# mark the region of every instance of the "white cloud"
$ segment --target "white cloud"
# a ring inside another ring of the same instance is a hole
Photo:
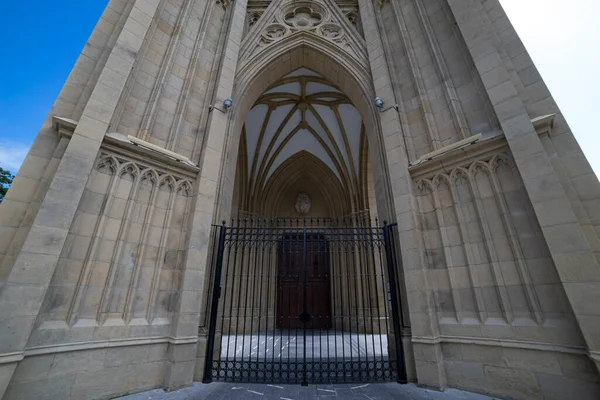
[[[11,172],[16,173],[22,164],[28,151],[31,145],[12,141],[6,141],[0,140],[0,167],[7,169]]]

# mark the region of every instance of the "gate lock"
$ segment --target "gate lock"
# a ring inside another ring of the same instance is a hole
[[[299,316],[301,322],[305,324],[309,322],[311,319],[312,318],[310,314],[305,311],[301,314]]]

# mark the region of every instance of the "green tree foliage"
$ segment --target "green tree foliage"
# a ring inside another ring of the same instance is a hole
[[[3,199],[7,192],[12,182],[13,182],[14,176],[11,172],[0,167],[0,201],[3,200]]]

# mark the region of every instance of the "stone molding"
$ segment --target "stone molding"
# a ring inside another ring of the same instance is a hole
[[[454,149],[453,150],[439,155],[431,159],[425,160],[417,164],[410,165],[409,170],[414,180],[424,176],[434,174],[440,171],[445,171],[472,162],[488,155],[507,150],[507,143],[503,133],[471,144],[466,147]]]
[[[553,129],[555,124],[556,114],[550,114],[542,116],[532,119],[531,121],[535,129],[539,136],[551,135]]]
[[[178,160],[173,157],[169,157],[166,153],[172,153],[178,155],[167,149],[163,152],[157,151],[137,145],[135,143],[119,133],[111,133],[104,136],[101,148],[130,158],[139,162],[150,163],[156,168],[166,168],[171,171],[181,174],[189,178],[195,178],[200,171],[199,167]],[[68,118],[54,116],[53,119],[54,128],[59,136],[69,139],[71,138],[79,122]],[[188,159],[184,156],[180,156],[180,159]]]
[[[40,346],[27,348],[23,353],[25,357],[45,354],[58,353],[91,349],[121,347],[167,343],[176,345],[185,344],[194,344],[198,342],[198,336],[186,337],[158,336],[148,337],[106,340],[99,341],[77,342],[56,345]]]
[[[175,173],[188,178],[194,179],[200,171],[199,167],[193,166],[176,160],[166,155],[160,153],[134,144],[128,141],[123,141],[109,136],[105,136],[104,141],[101,148],[115,154],[121,155],[137,162],[141,162],[157,169],[163,169],[171,173]]]
[[[504,133],[500,133],[491,137],[480,139],[464,146],[454,148],[456,143],[447,147],[450,149],[445,153],[443,148],[435,151],[436,154],[429,158],[425,155],[419,156],[416,161],[409,164],[409,170],[414,178],[441,169],[453,168],[457,162],[464,163],[468,160],[475,160],[479,156],[488,153],[499,151],[508,146]],[[539,136],[550,135],[555,123],[556,114],[549,114],[532,119],[531,121],[535,129]]]
[[[425,154],[419,157],[416,161],[409,163],[409,165],[416,165],[421,163],[425,161],[428,161],[454,151],[460,150],[473,144],[477,142],[482,138],[482,134],[477,134],[464,139],[458,141],[443,147],[431,152]]]
[[[14,363],[20,361],[24,358],[24,353],[22,352],[14,352],[10,353],[0,354],[0,365]]]
[[[177,338],[169,336],[146,337],[127,339],[117,339],[100,341],[78,342],[56,345],[31,347],[22,352],[0,354],[0,364],[6,364],[20,361],[25,357],[64,352],[103,348],[110,348],[164,343],[175,344],[193,344],[198,342],[198,337],[185,337]],[[434,337],[422,336],[412,336],[411,341],[415,344],[435,345],[444,343],[467,344],[508,348],[532,349],[542,351],[549,351],[573,354],[588,354],[586,347],[579,346],[560,345],[542,342],[484,338],[471,337],[445,336]],[[600,352],[591,351],[588,356],[596,361],[600,361]],[[406,338],[411,336],[403,334]]]
[[[78,124],[78,121],[69,118],[54,116],[52,118],[54,128],[60,137],[65,137],[69,139],[71,138]]]
[[[464,344],[469,344],[485,346],[490,346],[506,348],[527,349],[574,354],[580,354],[587,355],[588,353],[586,348],[582,346],[559,345],[551,343],[519,340],[484,338],[452,336],[441,335],[436,337],[420,336],[412,336],[412,342],[416,344],[436,345],[445,343]],[[593,355],[590,351],[590,358],[599,355]]]
[[[160,336],[154,337],[147,337],[120,339],[105,340],[99,341],[77,342],[63,344],[43,346],[38,346],[27,348],[23,352],[19,352],[0,354],[0,365],[17,362],[22,360],[26,357],[75,351],[94,349],[123,347],[166,343],[175,345],[190,344],[194,344],[198,342],[198,336],[184,337]]]

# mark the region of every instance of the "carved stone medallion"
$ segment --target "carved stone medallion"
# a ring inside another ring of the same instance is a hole
[[[312,204],[311,201],[310,197],[304,192],[300,192],[302,193],[299,193],[296,201],[295,208],[297,212],[304,215],[308,213],[310,210]]]

